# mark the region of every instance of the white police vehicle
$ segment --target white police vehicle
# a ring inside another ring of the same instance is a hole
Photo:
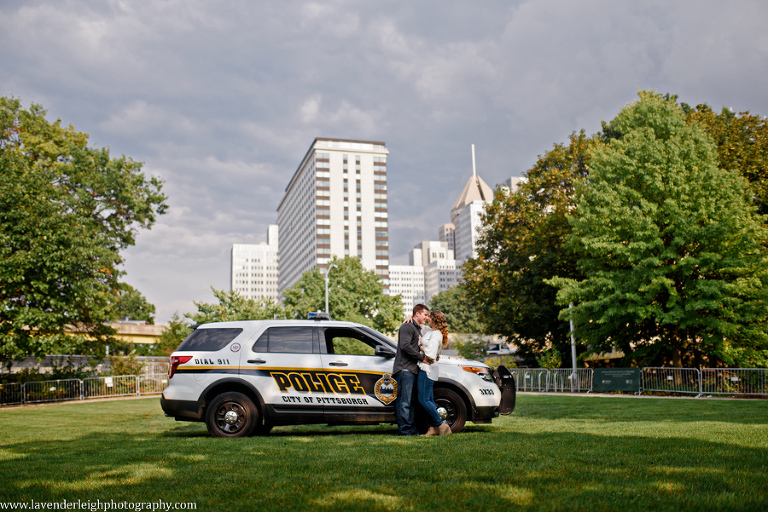
[[[182,421],[204,421],[210,434],[217,437],[237,437],[268,433],[274,425],[322,423],[333,424],[371,424],[395,422],[394,401],[397,395],[397,384],[391,374],[397,345],[381,333],[357,323],[326,320],[264,320],[214,323],[198,326],[170,357],[169,386],[162,392],[161,405],[166,415]],[[466,421],[488,423],[500,414],[509,414],[514,408],[516,390],[513,376],[503,366],[495,373],[484,363],[444,356],[436,363],[440,368],[434,392],[437,409],[455,432],[462,431]]]

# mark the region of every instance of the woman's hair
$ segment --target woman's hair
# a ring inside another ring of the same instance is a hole
[[[429,315],[430,319],[430,325],[433,329],[441,331],[443,337],[442,342],[442,348],[446,348],[448,344],[448,326],[447,321],[443,313],[437,310],[433,310]]]

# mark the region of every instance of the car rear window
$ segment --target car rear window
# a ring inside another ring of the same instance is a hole
[[[197,329],[184,340],[177,350],[180,351],[216,351],[220,350],[226,346],[242,332],[242,328],[214,328],[210,329]]]

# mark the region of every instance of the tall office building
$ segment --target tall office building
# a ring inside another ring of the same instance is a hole
[[[364,268],[375,271],[387,288],[389,259],[386,161],[389,153],[384,142],[324,138],[316,138],[302,160],[285,190],[285,194],[278,207],[278,224],[280,232],[279,295],[297,281],[305,271],[318,267],[324,271],[333,255],[359,257]]]
[[[493,200],[493,190],[477,175],[475,161],[475,152],[473,143],[472,148],[472,164],[473,176],[469,179],[451,210],[451,221],[455,228],[454,233],[454,255],[458,266],[470,258],[477,256],[475,247],[481,225],[480,216],[485,211],[485,204]]]
[[[438,237],[439,241],[446,243],[448,248],[452,251],[456,250],[455,249],[454,241],[455,239],[455,227],[453,223],[448,223],[441,225],[438,229]]]
[[[389,295],[401,295],[403,307],[403,312],[406,316],[411,314],[414,306],[421,303],[426,304],[425,289],[425,280],[424,267],[420,265],[389,265]]]
[[[265,297],[277,300],[278,296],[278,225],[270,225],[267,232],[267,241],[260,244],[233,244],[231,252],[231,270],[230,289],[249,299],[257,299]]]

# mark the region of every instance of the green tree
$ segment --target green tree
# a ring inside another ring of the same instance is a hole
[[[607,144],[593,148],[588,182],[576,184],[577,209],[570,221],[573,231],[568,237],[568,248],[578,255],[578,266],[585,279],[561,276],[548,281],[559,288],[558,301],[560,305],[575,304],[572,313],[578,340],[599,352],[620,346],[628,361],[643,365],[764,365],[768,362],[768,337],[766,330],[768,315],[768,274],[763,251],[768,235],[762,220],[755,216],[745,180],[736,172],[717,168],[718,156],[711,137],[696,123],[686,124],[683,110],[672,101],[654,93],[642,92],[638,101],[622,110],[604,131],[610,135]],[[560,317],[565,322],[571,313],[566,307]]]
[[[482,320],[482,315],[468,298],[466,288],[462,285],[458,285],[450,288],[433,296],[429,306],[431,310],[437,310],[442,311],[446,318],[450,332],[455,333],[478,334],[485,333],[486,329],[485,323]]]
[[[339,267],[330,271],[329,278],[329,314],[336,320],[357,322],[384,332],[393,332],[401,325],[403,316],[401,296],[388,296],[383,293],[383,284],[373,271],[364,270],[359,259],[348,257],[341,259],[334,257],[329,266],[334,264]],[[313,269],[304,273],[294,286],[284,292],[284,304],[288,317],[297,318],[306,318],[307,312],[325,311],[325,274],[318,269]]]
[[[117,288],[113,306],[114,307],[113,320],[125,318],[138,321],[144,321],[150,324],[154,324],[154,315],[156,310],[154,305],[148,302],[146,298],[137,290],[130,285],[125,283],[120,283]]]
[[[768,121],[763,117],[744,112],[737,115],[728,108],[723,108],[720,114],[716,114],[707,104],[697,105],[694,109],[682,102],[681,106],[689,123],[700,124],[714,140],[718,154],[718,164],[721,169],[737,171],[750,182],[754,196],[753,201],[760,214],[768,214]]]
[[[146,179],[140,163],[124,156],[112,158],[108,149],[87,147],[87,134],[61,125],[61,121],[49,122],[42,107],[34,104],[24,110],[17,99],[0,97],[0,358],[4,362],[30,355],[42,356],[56,349],[82,353],[103,353],[105,338],[113,331],[106,325],[112,313],[111,306],[121,273],[118,267],[122,262],[120,251],[133,244],[138,228],[150,228],[166,207],[166,198],[161,192],[162,182],[155,178]],[[64,336],[66,325],[75,326],[80,336]]]
[[[159,341],[153,355],[171,355],[181,343],[191,332],[190,325],[181,318],[178,313],[175,313],[169,323],[168,328],[161,333]]]
[[[520,355],[531,360],[552,345],[567,351],[569,326],[558,317],[561,308],[556,304],[556,290],[545,283],[546,279],[558,276],[579,278],[575,255],[562,245],[571,228],[568,220],[574,213],[574,186],[588,176],[589,149],[601,142],[595,137],[588,137],[583,132],[571,134],[569,144],[555,144],[526,174],[527,180],[516,193],[508,193],[498,189],[483,218],[484,230],[479,240],[478,256],[464,264],[464,278],[468,297],[477,314],[487,324],[487,332],[502,335],[518,344]]]
[[[286,317],[281,305],[270,298],[250,299],[244,297],[235,291],[224,291],[211,288],[218,302],[211,303],[193,302],[198,309],[196,313],[188,313],[184,315],[196,324],[244,320],[260,320]]]

